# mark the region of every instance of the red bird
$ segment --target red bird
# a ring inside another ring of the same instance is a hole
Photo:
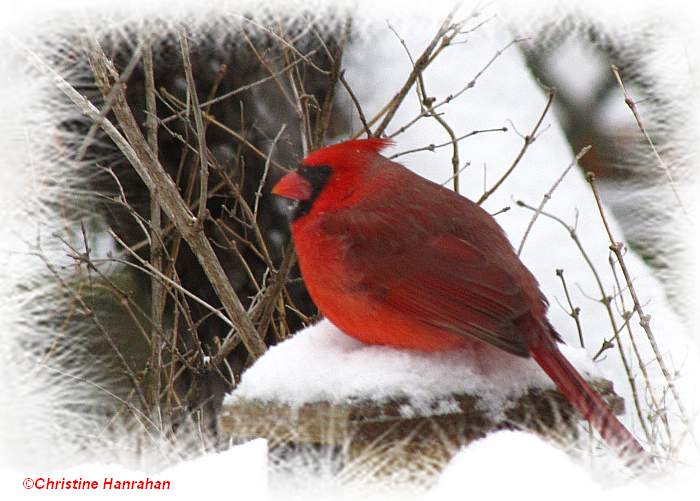
[[[557,342],[561,340],[546,318],[547,302],[532,274],[519,259],[496,220],[476,204],[454,192],[421,177],[378,153],[391,142],[383,138],[347,141],[309,153],[297,169],[284,176],[272,190],[273,194],[298,201],[292,213],[292,233],[303,278],[310,294],[320,311],[342,331],[366,343],[425,351],[462,349],[485,342],[518,357],[533,357],[569,401],[617,452],[637,462],[648,454],[558,349]]]

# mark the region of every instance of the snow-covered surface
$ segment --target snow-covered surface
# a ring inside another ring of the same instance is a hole
[[[322,401],[339,404],[355,400],[367,400],[382,401],[388,399],[408,398],[410,407],[403,410],[408,416],[452,412],[449,396],[466,394],[479,396],[484,409],[495,413],[531,388],[553,388],[551,381],[533,360],[513,356],[499,350],[485,347],[488,352],[476,354],[472,352],[423,353],[380,346],[368,346],[346,335],[326,319],[272,348],[246,372],[237,388],[224,402],[234,403],[238,398],[285,403],[295,406]],[[567,357],[581,372],[596,374],[596,368],[586,357],[585,351],[563,346]],[[434,404],[443,403],[436,411]]]
[[[591,500],[626,500],[693,499],[691,493],[697,484],[692,469],[676,472],[676,483],[672,484],[658,479],[636,479],[622,485],[603,487],[587,469],[561,451],[533,434],[513,431],[500,431],[474,443],[461,450],[445,468],[435,487],[426,494],[426,501],[448,501],[465,499],[465,492],[474,491],[489,494],[490,499],[525,499],[534,498],[544,500],[564,499],[568,501]]]

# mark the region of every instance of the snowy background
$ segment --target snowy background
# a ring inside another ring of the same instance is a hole
[[[156,457],[139,457],[138,447],[110,447],[129,438],[108,436],[89,454],[74,449],[71,438],[93,425],[82,421],[79,407],[90,404],[91,392],[68,377],[59,377],[24,354],[51,339],[50,326],[32,314],[38,302],[52,300],[46,284],[25,282],[44,266],[27,245],[41,241],[42,249],[57,264],[68,259],[49,237],[61,220],[47,202],[70,187],[71,163],[36,156],[50,126],[68,110],[50,108],[46,96],[53,83],[37,77],[28,63],[27,51],[42,53],[39,37],[104,20],[164,15],[169,21],[187,17],[203,23],[219,9],[238,9],[240,4],[155,3],[150,6],[74,1],[54,5],[29,2],[14,6],[2,19],[4,56],[0,62],[0,289],[0,377],[0,437],[3,456],[0,484],[8,499],[46,495],[21,489],[21,480],[27,476],[88,477],[143,475],[134,468],[173,480],[174,488],[159,497],[183,497],[230,494],[240,499],[357,499],[462,499],[468,495],[488,495],[496,499],[532,491],[544,498],[596,499],[688,499],[697,490],[696,447],[686,440],[680,467],[661,478],[614,482],[536,437],[524,433],[499,432],[465,448],[449,464],[433,487],[421,492],[397,485],[365,485],[361,481],[308,473],[270,475],[265,443],[259,440],[162,469]],[[613,35],[627,36],[652,23],[663,37],[648,48],[648,69],[672,101],[682,100],[686,109],[698,109],[697,19],[689,2],[661,15],[662,2],[608,4],[595,2],[577,10],[566,2],[482,4],[473,24],[497,15],[468,38],[468,43],[451,48],[424,76],[428,92],[440,99],[457,91],[515,36],[525,36],[567,13],[600,20]],[[479,387],[473,378],[474,368],[452,357],[420,356],[360,345],[324,323],[275,348],[243,377],[239,394],[299,402],[359,393],[376,395],[406,387],[416,388],[420,398]],[[461,157],[472,164],[459,176],[463,194],[476,199],[513,160],[523,141],[516,131],[530,131],[546,104],[546,92],[528,71],[520,49],[511,45],[477,81],[475,86],[445,108],[445,117],[460,135],[476,129],[508,127],[507,133],[480,134],[462,142]],[[566,303],[556,269],[564,269],[574,304],[580,306],[588,355],[566,351],[579,360],[577,365],[604,374],[627,400],[626,424],[637,433],[625,372],[613,350],[595,365],[590,360],[611,328],[590,270],[562,225],[540,216],[528,237],[521,257],[539,281],[550,302],[550,320],[570,346],[579,346],[575,326],[563,307]],[[450,7],[436,2],[427,13],[424,3],[410,5],[357,3],[357,30],[364,33],[345,54],[346,77],[369,116],[380,109],[403,82],[411,66],[397,37],[387,30],[387,19],[414,55],[420,53]],[[666,359],[679,376],[675,381],[692,417],[698,410],[697,310],[696,269],[684,268],[683,307],[673,307],[659,278],[632,252],[624,256]],[[512,209],[496,216],[517,248],[533,213],[515,205],[515,199],[536,206],[575,156],[554,114],[549,114],[540,135],[513,174],[484,205],[492,214],[509,205]],[[608,242],[583,173],[573,169],[557,189],[545,208],[575,227],[611,295],[614,283],[608,263]],[[442,183],[451,178],[450,147],[401,156],[400,161],[423,176]],[[397,138],[392,154],[449,139],[433,121],[423,120]],[[685,177],[677,186],[688,213],[676,226],[691,251],[695,248],[695,184]],[[696,152],[697,116],[690,115],[677,149],[688,164]],[[673,203],[667,185],[623,201],[627,204]],[[417,105],[409,99],[399,110],[388,133],[415,117]],[[573,59],[562,69],[575,83],[595,69]],[[609,105],[610,120],[633,120],[621,99]],[[526,375],[518,384],[547,384],[538,372],[523,362]],[[666,384],[654,363],[648,365],[654,391],[661,394]],[[88,366],[78,376],[99,386],[101,382]],[[640,342],[642,361],[654,359],[647,342]],[[621,239],[624,231],[613,221],[612,234]],[[66,401],[73,402],[73,412],[65,416]],[[92,497],[111,497],[115,493],[97,492]],[[437,384],[451,374],[450,385]],[[474,7],[465,2],[464,13]]]

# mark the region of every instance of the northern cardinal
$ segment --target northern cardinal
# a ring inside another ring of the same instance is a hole
[[[274,186],[272,193],[298,202],[291,213],[293,238],[303,278],[311,297],[322,314],[346,333],[366,343],[425,351],[464,349],[476,343],[488,343],[518,357],[533,357],[575,408],[595,427],[606,442],[631,462],[648,460],[647,452],[556,347],[561,338],[546,319],[547,301],[530,271],[521,262],[495,219],[472,201],[421,177],[379,154],[391,141],[372,138],[343,142],[311,152],[295,171],[288,173]]]

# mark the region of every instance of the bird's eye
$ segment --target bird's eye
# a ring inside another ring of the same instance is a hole
[[[331,171],[330,167],[324,166],[312,167],[300,166],[297,170],[300,176],[301,176],[310,183],[315,194],[320,193],[330,177]]]

